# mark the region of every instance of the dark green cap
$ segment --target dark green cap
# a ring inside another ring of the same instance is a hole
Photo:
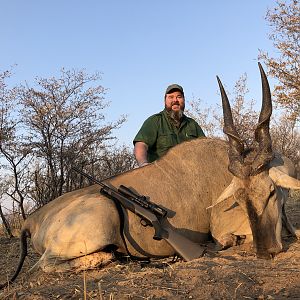
[[[165,94],[168,94],[172,92],[177,90],[181,92],[183,96],[184,94],[184,92],[182,86],[181,86],[177,84],[172,84],[168,86],[166,90]]]

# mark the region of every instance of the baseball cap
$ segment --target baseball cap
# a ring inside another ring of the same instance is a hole
[[[179,90],[182,94],[183,96],[184,94],[184,92],[182,86],[181,86],[177,84],[172,84],[168,86],[166,90],[165,94],[169,94],[170,93],[174,90],[175,92],[175,90]]]

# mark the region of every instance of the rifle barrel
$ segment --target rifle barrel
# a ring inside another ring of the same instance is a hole
[[[104,183],[91,176],[90,175],[75,167],[71,167],[71,169],[75,171],[88,179],[93,182],[103,187],[104,185]]]

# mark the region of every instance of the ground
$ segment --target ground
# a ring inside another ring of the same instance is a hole
[[[15,283],[0,292],[0,299],[30,299],[34,300],[43,299],[137,299],[300,299],[300,241],[288,236],[284,241],[284,251],[271,260],[257,259],[254,254],[239,247],[228,249],[217,254],[209,253],[205,256],[190,262],[177,261],[172,263],[172,259],[156,260],[149,264],[129,261],[115,261],[102,269],[89,270],[78,273],[63,273],[49,274],[39,271],[29,275],[25,273],[38,258],[31,250],[22,271]],[[1,236],[0,241],[1,248],[0,267],[1,271],[0,282],[4,282],[7,278],[7,274],[11,274],[18,263],[18,250],[19,244],[18,239],[9,239]],[[296,229],[300,231],[300,194],[295,194],[288,202],[287,213]]]

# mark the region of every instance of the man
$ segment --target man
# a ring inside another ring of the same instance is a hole
[[[160,113],[150,116],[144,123],[134,139],[134,153],[139,166],[144,166],[162,156],[172,147],[184,141],[200,137],[205,137],[205,136],[201,128],[196,121],[184,115],[185,101],[183,88],[177,84],[173,84],[168,86],[165,93],[165,109]]]

